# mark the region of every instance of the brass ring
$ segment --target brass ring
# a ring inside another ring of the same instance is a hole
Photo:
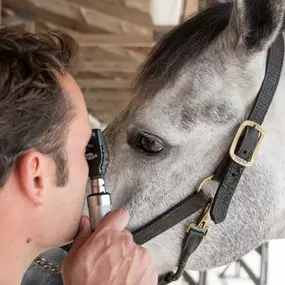
[[[214,176],[215,175],[212,175],[205,177],[200,183],[197,189],[197,194],[200,190],[201,191],[203,185],[208,181],[212,180]]]

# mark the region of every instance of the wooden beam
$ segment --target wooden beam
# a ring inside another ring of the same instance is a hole
[[[92,28],[99,28],[112,33],[119,34],[128,33],[142,35],[152,35],[152,27],[151,23],[149,15],[145,16],[144,14],[133,9],[128,8],[120,4],[114,4],[99,0],[93,1],[85,0],[80,2],[71,0],[64,1],[62,0],[20,0],[22,1],[14,0],[3,0],[6,6],[23,11],[35,13],[37,17],[40,13],[45,16],[47,12],[55,17],[63,17],[72,21],[77,22],[80,26]],[[136,13],[140,15],[134,15]]]
[[[157,41],[167,34],[170,30],[171,30],[176,26],[162,26],[156,25],[154,29],[154,39]]]
[[[88,111],[102,122],[108,124],[126,107],[132,96],[131,92],[127,90],[128,91],[104,91],[96,90],[93,92],[84,92],[84,96]]]
[[[60,16],[74,20],[78,20],[80,16],[80,13],[76,7],[67,6],[64,2],[60,1],[55,2],[54,0],[50,0],[45,2],[40,0],[23,0],[19,1],[15,0],[3,0],[4,4],[8,7],[17,11],[29,12],[26,14],[31,17],[38,16],[33,14],[42,11],[44,11],[52,13],[54,15]],[[31,12],[30,14],[28,13]]]
[[[5,6],[4,8],[2,3],[2,13],[4,16],[5,18],[5,16],[10,17],[15,17],[15,15],[16,17],[15,12],[10,9],[6,7]],[[1,2],[3,3],[3,1]]]
[[[46,1],[42,0],[2,0],[5,6],[11,9],[17,13],[20,17],[26,20],[40,21],[47,21],[64,26],[68,26],[72,29],[77,30],[81,32],[92,32],[101,33],[106,31],[86,22],[84,17],[81,12],[78,5],[72,5],[66,1],[58,0],[50,0]]]
[[[95,10],[93,10],[83,7],[78,7],[79,10],[82,15],[82,17],[87,24],[91,26],[95,26],[112,33],[118,34],[122,34],[125,32],[122,28],[121,23],[117,23],[119,22],[114,20],[111,16],[107,15],[106,15]]]
[[[191,17],[196,13],[198,12],[199,8],[199,0],[184,0],[184,8],[182,20],[184,20]]]
[[[32,33],[35,33],[36,29],[36,25],[35,22],[31,21],[25,21],[24,23],[24,27],[25,31]]]
[[[129,80],[124,80],[118,81],[114,80],[102,79],[104,80],[96,79],[77,79],[76,77],[76,81],[80,87],[80,88],[84,88],[101,89],[127,89],[131,87],[131,81]]]
[[[96,97],[96,92],[94,92],[94,96],[92,96],[92,98],[85,96],[85,99],[88,111],[102,122],[106,124],[108,124],[113,120],[114,120],[116,116],[120,114],[120,113],[127,105],[129,101],[130,100],[126,100],[121,102],[112,101],[114,102],[103,101],[99,101],[95,99]]]
[[[153,30],[152,20],[150,14],[139,11],[136,9],[130,8],[120,3],[111,3],[107,1],[103,0],[79,0],[65,0],[70,4],[80,5],[86,14],[87,18],[95,25],[102,25],[107,27],[111,22],[116,25],[119,30],[120,34],[125,33],[135,34],[142,35],[152,35],[152,28]],[[95,12],[101,16],[101,18],[94,17],[92,13]],[[104,16],[106,17],[104,20]],[[102,28],[102,26],[99,27]]]
[[[146,13],[150,13],[150,1],[152,0],[124,0],[126,6],[129,7],[134,8],[141,11]]]
[[[79,71],[74,75],[78,78],[103,79],[110,79],[118,81],[122,81],[126,80],[133,81],[135,77],[135,73],[131,73],[115,72],[83,72]]]
[[[109,112],[111,111],[99,111],[95,110],[92,108],[88,108],[88,112],[93,115],[95,116],[102,122],[104,126],[108,126],[115,118],[120,112],[122,110],[116,110],[111,113]]]
[[[88,98],[88,102],[93,104],[101,102],[105,102],[109,104],[112,104],[112,102],[119,102],[123,103],[130,100],[132,96],[131,90],[117,90],[119,91],[113,90],[104,90],[100,90],[92,91],[88,90],[84,90],[84,97]]]
[[[5,26],[13,27],[22,25],[24,22],[23,20],[16,17],[3,17],[2,20],[2,25]]]
[[[114,47],[143,47],[150,48],[154,46],[155,42],[151,37],[147,36],[143,37],[144,36],[128,35],[118,35],[96,34],[83,34],[59,25],[56,25],[47,21],[43,21],[45,26],[52,30],[56,29],[60,29],[68,33],[76,39],[81,47],[87,48],[98,47],[105,47],[109,48]]]
[[[81,52],[80,50],[82,60],[86,61],[85,62],[104,61],[120,61],[122,62],[126,60],[127,59],[123,57],[119,54],[114,53],[108,50],[101,47],[89,48],[85,48],[81,47]]]
[[[135,36],[124,35],[120,36],[116,35],[109,35],[101,34],[96,35],[95,34],[91,35],[79,35],[75,36],[77,40],[80,44],[80,46],[85,47],[114,47],[118,46],[123,47],[151,47],[153,46],[155,42],[151,39],[147,37]]]
[[[111,114],[109,115],[120,112],[123,108],[127,105],[128,101],[120,102],[115,102],[112,104],[109,102],[96,102],[96,101],[92,104],[90,104],[88,99],[85,99],[88,110],[90,108],[94,110],[96,115],[97,112],[105,112]]]
[[[6,26],[13,27],[17,26],[24,25],[24,20],[16,16],[15,12],[8,8],[2,6],[2,26]],[[0,25],[1,27],[1,23]]]
[[[101,49],[127,59],[133,59],[136,61],[140,62],[144,61],[146,57],[145,54],[141,53],[131,50],[123,48],[117,47],[116,48],[112,47],[101,47]]]
[[[208,7],[208,2],[210,1],[206,0],[199,0],[199,4],[198,7],[199,11],[203,11],[204,10]]]
[[[152,49],[152,47],[131,47],[127,49],[132,50],[140,53],[145,55],[146,57],[149,56],[150,53]]]
[[[133,61],[129,62],[125,61],[124,62],[120,61],[96,61],[92,62],[87,62],[83,63],[83,64],[79,71],[85,72],[89,71],[90,72],[119,72],[130,73],[134,73],[136,72],[138,67],[139,67],[139,63]]]

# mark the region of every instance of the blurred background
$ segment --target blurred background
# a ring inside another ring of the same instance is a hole
[[[56,29],[64,30],[73,36],[79,43],[82,54],[82,63],[75,76],[84,94],[93,127],[105,128],[121,111],[127,104],[131,97],[131,83],[136,73],[137,69],[144,60],[158,39],[183,20],[192,16],[199,11],[213,4],[214,0],[91,0],[0,0],[0,26],[10,26],[31,32],[44,32]],[[277,240],[265,243],[238,261],[223,267],[210,270],[206,272],[187,272],[182,280],[174,284],[225,285],[277,285],[285,283],[283,276],[285,269],[283,258],[285,254],[285,240]]]
[[[130,86],[138,67],[145,58],[159,37],[176,25],[182,20],[194,14],[206,4],[204,0],[200,3],[196,0],[152,0],[28,0],[0,0],[0,26],[11,26],[31,32],[43,32],[55,29],[60,29],[69,33],[79,42],[82,54],[82,64],[76,75],[76,79],[83,91],[91,115],[95,116],[104,126],[110,123],[126,105],[131,96]]]

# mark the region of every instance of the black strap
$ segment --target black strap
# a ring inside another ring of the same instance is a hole
[[[189,196],[185,199],[168,210],[144,226],[138,229],[133,232],[133,237],[135,242],[140,245],[145,243],[151,239],[159,235],[198,211],[202,209],[207,205],[210,200],[209,199],[202,190],[194,195]]]
[[[153,238],[164,232],[193,214],[202,209],[210,202],[210,198],[206,196],[202,189],[197,193],[191,195],[186,198],[171,208],[142,227],[132,232],[134,241],[138,244],[141,245]],[[60,247],[67,252],[71,249],[72,243],[70,244]]]
[[[206,196],[202,189],[197,193],[191,195],[186,198],[171,208],[142,227],[132,232],[134,241],[138,244],[141,245],[153,238],[164,232],[193,214],[202,209],[210,202],[210,198]],[[67,252],[71,250],[72,243],[66,245],[61,247],[61,248]]]
[[[282,33],[280,34],[268,52],[266,71],[263,83],[259,92],[248,119],[260,125],[262,124],[272,101],[279,82],[283,65],[284,53],[284,41]],[[222,222],[225,220],[232,198],[245,168],[245,166],[239,164],[232,160],[228,154],[227,154],[216,171],[214,176],[214,180],[221,182],[215,196],[211,212],[211,219],[217,224]],[[254,153],[260,134],[255,128],[247,127],[238,144],[236,150],[236,154],[244,160],[249,161]]]
[[[178,268],[176,272],[171,272],[167,273],[164,275],[159,276],[159,280],[158,285],[165,285],[178,280],[182,275],[185,269],[187,262],[189,258],[192,254],[198,247],[202,241],[205,235],[204,231],[197,228],[193,228],[187,234],[184,240],[181,252],[181,255]]]

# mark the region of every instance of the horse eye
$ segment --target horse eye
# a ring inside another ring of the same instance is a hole
[[[140,148],[145,152],[149,154],[156,154],[162,151],[163,150],[163,146],[162,142],[158,139],[156,138],[152,138],[142,135],[139,141],[138,146]]]

